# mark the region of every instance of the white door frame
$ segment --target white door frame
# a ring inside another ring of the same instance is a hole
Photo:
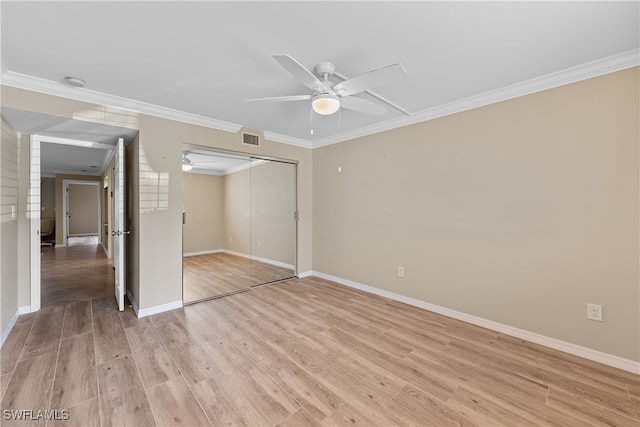
[[[41,280],[40,276],[41,272],[40,245],[41,242],[40,233],[41,199],[40,194],[40,139],[35,135],[30,135],[29,159],[30,165],[30,186],[28,196],[28,201],[27,214],[30,221],[30,280],[31,284],[30,295],[30,308],[31,312],[38,311],[41,306]]]
[[[40,195],[41,179],[40,161],[41,157],[40,150],[40,146],[41,142],[54,143],[66,145],[71,145],[94,148],[109,149],[109,145],[91,142],[86,141],[36,135],[30,135],[30,148],[29,152],[30,174],[30,180],[28,198],[28,213],[30,220],[30,306],[31,313],[37,311],[41,308],[41,288],[40,233],[41,199]],[[117,147],[111,146],[110,149],[114,149]]]
[[[112,178],[113,186],[113,202],[112,206],[113,212],[112,216],[113,226],[112,237],[113,251],[112,259],[115,271],[114,283],[114,291],[119,311],[124,311],[124,298],[126,290],[126,247],[125,238],[130,232],[125,229],[125,212],[124,208],[126,187],[125,182],[125,151],[123,138],[119,138],[115,151],[115,165]]]
[[[101,235],[102,223],[102,215],[101,188],[102,180],[98,181],[78,180],[64,179],[62,187],[63,189],[63,207],[64,211],[63,230],[63,242],[62,246],[68,246],[69,214],[69,184],[92,185],[96,187],[96,195],[98,203],[97,207],[98,211],[98,216],[97,231],[100,244],[102,241]]]

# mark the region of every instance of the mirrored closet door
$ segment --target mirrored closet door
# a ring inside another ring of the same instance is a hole
[[[251,205],[250,209],[251,235],[251,275],[252,285],[258,285],[288,278],[296,275],[296,188],[296,165],[288,162],[252,158],[250,174],[251,188]]]
[[[296,276],[296,163],[264,158],[259,158],[185,145],[183,149],[184,192],[183,221],[183,301],[187,304],[241,291],[256,286]]]

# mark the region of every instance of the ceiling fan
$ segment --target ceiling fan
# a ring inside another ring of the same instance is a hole
[[[315,112],[322,115],[330,115],[342,108],[367,114],[378,115],[384,114],[388,109],[375,103],[352,95],[367,91],[389,80],[405,75],[406,71],[400,62],[347,79],[337,74],[335,65],[329,62],[321,62],[314,67],[318,77],[288,54],[272,55],[276,61],[306,87],[313,90],[314,94],[273,97],[252,99],[248,101],[272,101],[279,102],[311,100],[312,107]],[[336,84],[328,79],[333,75],[341,78],[345,81]]]

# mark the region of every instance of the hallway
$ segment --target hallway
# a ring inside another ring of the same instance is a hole
[[[73,246],[54,248],[42,247],[41,270],[41,303],[42,307],[64,304],[76,301],[82,301],[105,297],[114,296],[114,270],[102,247],[97,244],[89,245]]]

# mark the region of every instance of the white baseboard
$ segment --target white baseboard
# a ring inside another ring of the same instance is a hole
[[[131,303],[135,313],[138,318],[146,317],[148,316],[183,307],[183,302],[182,300],[169,303],[144,309],[139,309],[138,304],[132,296],[128,289],[127,294],[128,298]]]
[[[183,307],[183,302],[184,301],[180,300],[169,303],[156,306],[144,309],[139,309],[136,314],[140,318],[172,310]]]
[[[313,276],[314,272],[312,271],[304,271],[306,272],[302,272],[297,275],[298,278],[303,278]]]
[[[272,260],[247,254],[229,250],[224,249],[222,252],[258,261],[277,266],[294,270],[295,266],[293,265],[274,260]]]
[[[216,250],[211,250],[201,251],[186,253],[183,254],[183,257],[189,257],[194,256],[211,254],[224,252],[224,249],[214,249]]]
[[[567,353],[640,375],[640,363],[602,352],[563,341],[503,324],[429,303],[409,297],[376,288],[356,282],[316,271],[312,271],[311,275],[357,289],[440,314],[456,319],[538,344]]]
[[[26,306],[22,307],[18,307],[7,325],[0,336],[0,349],[1,349],[21,314],[30,313],[31,310],[30,306]]]

